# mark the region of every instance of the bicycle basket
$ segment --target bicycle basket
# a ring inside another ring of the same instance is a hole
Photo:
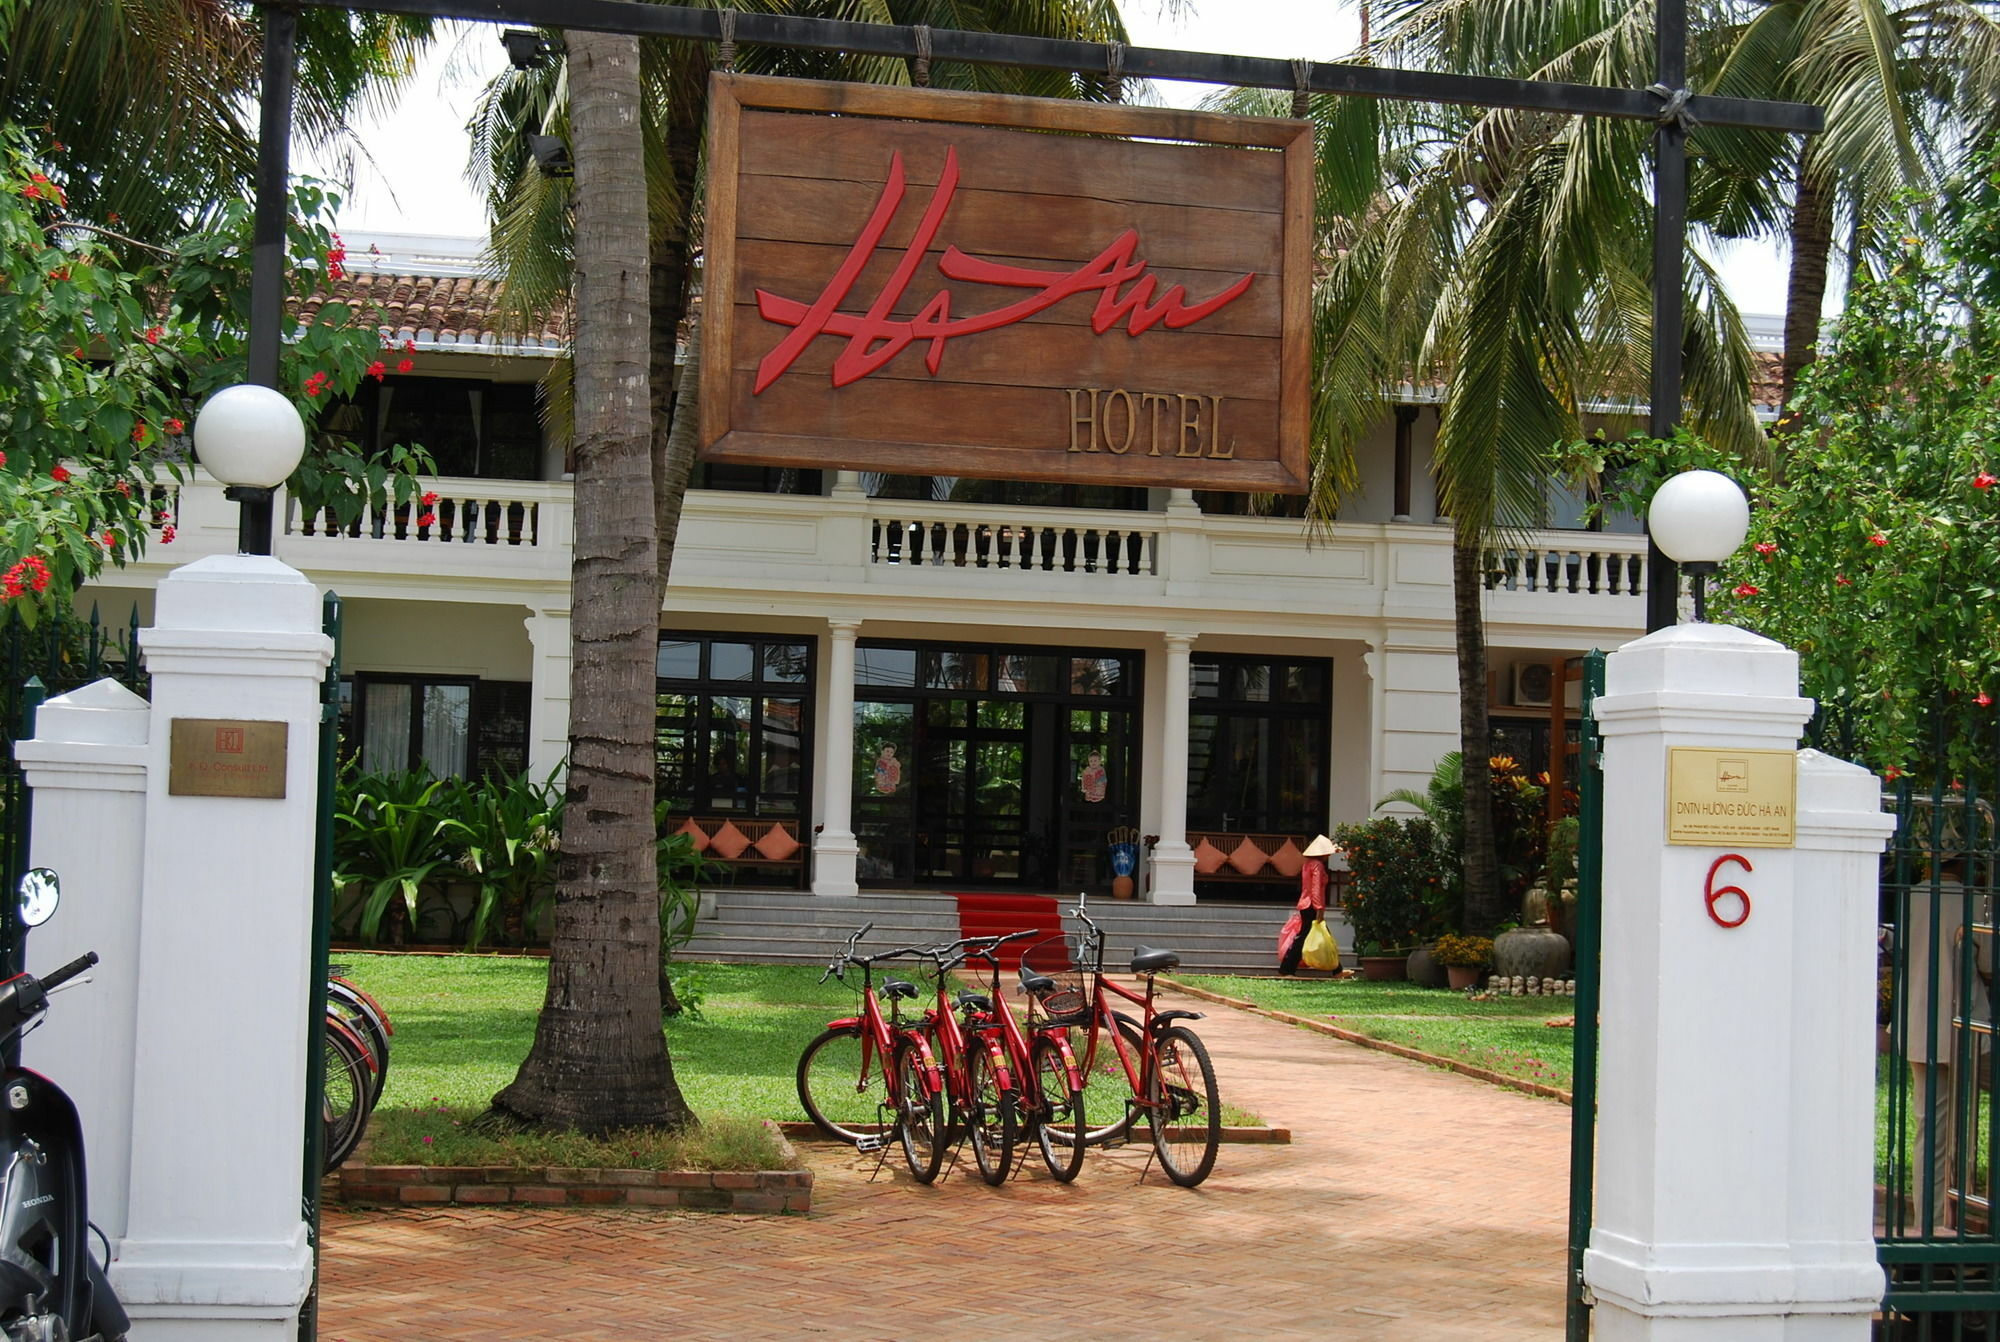
[[[1068,935],[1059,935],[1033,944],[1023,953],[1022,964],[1028,969],[1053,981],[1053,987],[1031,997],[1031,1018],[1044,1017],[1047,1023],[1056,1025],[1079,1024],[1088,1019],[1091,1000],[1086,971],[1080,967],[1076,949]]]

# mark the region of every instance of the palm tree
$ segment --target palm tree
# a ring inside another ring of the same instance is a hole
[[[578,32],[568,34],[571,124],[576,164],[575,214],[576,526],[571,622],[578,691],[573,697],[566,815],[548,986],[532,1049],[514,1081],[493,1098],[493,1112],[522,1123],[601,1133],[631,1127],[681,1128],[693,1121],[675,1081],[659,1022],[659,884],[654,859],[651,713],[658,599],[651,577],[654,543],[650,509],[646,186],[639,42],[624,36]]]
[[[223,0],[38,0],[0,8],[0,120],[45,129],[44,159],[61,173],[73,216],[102,223],[116,219],[120,232],[151,242],[164,242],[193,231],[219,203],[245,196],[256,162],[255,96],[260,72],[260,37],[252,7]],[[431,30],[431,20],[311,8],[299,16],[299,70],[296,86],[296,129],[309,145],[336,143],[357,106],[389,99]]]
[[[494,1111],[502,1119],[541,1126],[597,1126],[609,1085],[626,1112],[659,1116],[625,1121],[677,1126],[692,1120],[666,1066],[613,1077],[599,1063],[638,1046],[634,1034],[650,1010],[652,1043],[666,1056],[659,1032],[657,902],[649,781],[642,808],[636,788],[653,775],[653,648],[683,500],[695,456],[693,375],[676,384],[675,365],[694,272],[699,167],[711,55],[703,43],[649,40],[638,47],[629,166],[645,209],[649,323],[650,450],[625,433],[586,438],[586,349],[582,332],[604,316],[578,288],[575,395],[562,397],[575,417],[578,532],[572,588],[571,798],[590,800],[566,807],[563,843],[567,861],[557,900],[559,928],[551,959],[551,986],[536,1041],[515,1082],[494,1098]],[[475,154],[495,220],[494,251],[516,311],[546,310],[564,300],[565,256],[574,248],[577,276],[585,276],[582,197],[572,218],[568,193],[535,170],[526,135],[571,133],[581,188],[583,168],[581,51],[572,36],[564,63],[501,77],[489,90],[475,119]],[[1125,39],[1112,0],[1045,0],[989,6],[889,3],[796,6],[810,16],[970,27],[1096,41]],[[743,52],[746,70],[910,83],[914,70],[904,61],[751,49]],[[931,74],[936,84],[1068,96],[1104,96],[1103,80],[988,67],[940,67]],[[627,508],[646,497],[652,499],[651,528],[629,515],[586,545],[584,515],[598,506]],[[596,883],[569,856],[588,853],[640,883],[651,906],[639,909],[637,885]],[[585,756],[629,769],[611,803],[601,781],[577,770]],[[573,902],[595,906],[614,898],[622,917],[606,921],[599,906],[565,914]],[[615,960],[622,971],[599,990],[591,978]],[[642,955],[651,966],[645,988],[633,976]],[[593,612],[599,600],[616,605],[617,619]],[[694,374],[698,354],[690,347],[686,372]],[[658,544],[636,544],[634,526]]]
[[[1413,378],[1443,385],[1434,463],[1441,510],[1451,518],[1465,818],[1463,852],[1466,930],[1488,932],[1508,917],[1492,825],[1492,785],[1484,625],[1485,549],[1497,536],[1543,523],[1552,445],[1581,437],[1584,408],[1594,399],[1642,393],[1650,361],[1650,225],[1645,127],[1536,113],[1316,98],[1325,272],[1316,294],[1315,516],[1326,520],[1337,509],[1350,446],[1380,413],[1383,388]],[[1405,0],[1384,6],[1370,56],[1399,66],[1629,86],[1650,82],[1650,11],[1583,0],[1557,4],[1480,0]],[[1686,387],[1698,427],[1718,442],[1748,453],[1761,441],[1747,401],[1750,359],[1739,316],[1698,254],[1686,272]]]

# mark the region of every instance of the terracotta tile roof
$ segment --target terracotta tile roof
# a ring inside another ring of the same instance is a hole
[[[413,275],[357,268],[287,308],[296,321],[309,321],[326,302],[350,303],[362,312],[373,312],[385,337],[416,342],[419,347],[544,356],[566,352],[569,335],[568,310],[549,314],[527,331],[502,330],[499,314],[500,282],[477,275]]]

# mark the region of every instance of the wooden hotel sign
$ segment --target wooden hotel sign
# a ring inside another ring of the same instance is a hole
[[[1122,485],[1297,493],[1306,486],[1312,145],[1306,123],[1066,101],[716,74],[712,84],[701,404],[703,457],[711,461]]]

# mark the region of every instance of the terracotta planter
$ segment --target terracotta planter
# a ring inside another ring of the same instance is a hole
[[[1461,991],[1477,986],[1484,972],[1484,968],[1480,966],[1446,966],[1446,972],[1450,989]]]
[[[1361,975],[1365,980],[1382,982],[1403,981],[1407,979],[1407,955],[1402,955],[1359,956]]]

